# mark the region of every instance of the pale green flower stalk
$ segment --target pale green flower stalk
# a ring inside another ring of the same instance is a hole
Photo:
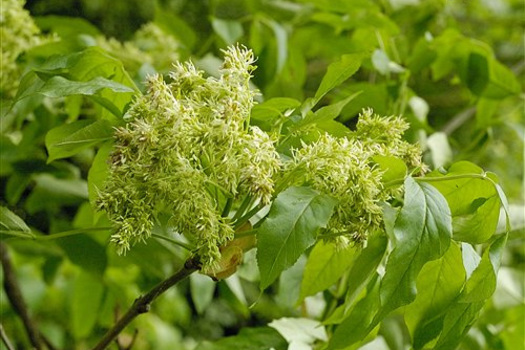
[[[303,144],[301,148],[293,150],[291,160],[285,164],[282,180],[297,185],[306,184],[319,191],[334,197],[338,200],[335,212],[328,224],[323,237],[334,239],[340,243],[351,242],[363,245],[370,233],[381,229],[383,212],[380,203],[399,193],[399,188],[393,191],[383,189],[382,172],[373,161],[373,157],[377,155],[398,157],[406,162],[409,168],[421,167],[421,152],[417,146],[402,140],[402,135],[409,125],[399,117],[384,118],[374,114],[369,108],[361,113],[356,130],[350,137],[337,138],[325,133],[320,135],[318,140],[309,144]]]
[[[17,60],[22,53],[35,46],[41,43],[40,30],[36,25],[28,12],[23,7],[25,2],[22,0],[3,0],[0,9],[0,43],[1,41],[0,62],[1,77],[0,96],[3,98],[11,98],[15,95],[22,72],[22,68],[17,64]]]
[[[168,213],[171,217],[170,222],[173,227],[195,244],[195,253],[200,257],[204,271],[213,270],[220,258],[220,247],[233,238],[233,230],[228,218],[221,216],[226,200],[234,201],[249,196],[264,203],[270,202],[274,189],[273,179],[280,166],[279,157],[269,136],[258,128],[247,126],[255,92],[250,89],[249,84],[254,61],[252,51],[237,46],[227,49],[220,78],[206,77],[190,62],[175,64],[169,84],[159,75],[149,77],[147,83],[147,93],[137,98],[124,117],[127,122],[126,126],[119,128],[115,134],[115,147],[110,160],[110,173],[104,188],[99,192],[98,207],[105,210],[116,228],[111,240],[121,255],[136,243],[149,238],[156,216],[160,213]]]
[[[96,45],[102,48],[121,60],[128,71],[137,71],[144,62],[150,64],[159,71],[167,70],[171,68],[172,63],[179,59],[178,51],[180,46],[177,40],[172,36],[167,34],[154,23],[147,23],[138,30],[130,41],[120,42],[114,38],[96,37]]]

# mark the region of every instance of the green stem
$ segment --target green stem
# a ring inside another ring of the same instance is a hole
[[[111,227],[93,227],[87,228],[76,229],[48,235],[35,235],[31,232],[30,236],[18,234],[10,231],[0,231],[0,233],[15,236],[17,236],[12,239],[29,239],[39,241],[47,241],[61,238],[75,235],[84,233],[100,231],[106,231],[112,229]]]
[[[213,186],[214,186],[215,190],[219,189],[226,197],[230,198],[231,196],[227,189],[222,186],[211,180],[208,179],[204,181],[204,182],[209,184]],[[210,195],[214,196],[214,194],[210,193]]]
[[[324,314],[322,319],[325,320],[334,312],[338,305],[339,301],[344,295],[347,287],[349,275],[349,271],[347,271],[340,279],[338,283],[337,289],[336,291],[325,310]]]
[[[165,236],[153,233],[150,235],[158,239],[164,240],[179,246],[189,251],[193,251],[193,247],[187,244],[173,239]]]
[[[230,211],[232,206],[233,200],[233,198],[231,197],[229,197],[226,202],[225,206],[221,215],[223,217],[228,217]]]
[[[484,180],[488,180],[490,182],[494,185],[497,185],[494,181],[487,176],[483,174],[462,174],[458,175],[454,175],[438,177],[414,177],[414,179],[418,181],[431,182],[437,182],[453,180],[462,179],[469,179],[476,178]],[[405,179],[398,179],[385,183],[385,188],[402,184],[404,183]]]
[[[110,227],[92,227],[94,228],[89,228],[77,229],[66,231],[54,234],[41,236],[35,236],[34,239],[36,240],[45,241],[66,237],[71,236],[88,232],[107,231],[113,229]]]
[[[245,198],[236,212],[232,219],[232,221],[234,221],[236,220],[244,214],[247,208],[251,202],[252,201],[252,197],[248,195]]]
[[[249,211],[243,216],[236,221],[234,225],[234,230],[236,230],[243,225],[252,217],[260,211],[260,210],[265,206],[260,203],[257,205]]]

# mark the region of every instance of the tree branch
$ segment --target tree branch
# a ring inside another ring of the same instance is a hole
[[[40,334],[36,325],[30,316],[14,271],[7,247],[4,243],[0,243],[0,258],[4,273],[4,289],[8,299],[14,310],[22,320],[24,326],[29,338],[30,342],[34,348],[38,350],[42,349],[42,343]]]
[[[456,115],[443,127],[441,131],[448,135],[451,135],[454,131],[460,127],[472,117],[475,115],[476,111],[476,107],[474,106],[466,109]]]
[[[199,269],[199,263],[197,258],[190,258],[185,263],[183,267],[173,275],[161,282],[146,294],[137,298],[126,313],[105,335],[93,349],[94,350],[104,350],[119,334],[128,324],[140,314],[148,312],[150,309],[150,304],[159,296],[167,290]]]
[[[7,349],[8,350],[15,350],[15,349],[9,339],[1,323],[0,325],[0,336],[2,340]]]

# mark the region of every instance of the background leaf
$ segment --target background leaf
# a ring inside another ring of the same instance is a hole
[[[448,250],[440,259],[429,262],[422,269],[417,280],[417,287],[418,293],[414,302],[406,307],[405,312],[405,319],[408,328],[413,336],[424,333],[424,328],[433,322],[438,316],[446,311],[448,307],[460,293],[466,280],[466,274],[463,266],[461,251],[457,244],[451,244]]]
[[[101,142],[106,141],[111,139],[114,131],[108,121],[104,120],[93,121],[87,120],[81,120],[75,122],[63,125],[50,130],[47,134],[45,140],[46,146],[48,150],[48,163],[56,159],[69,157],[76,154],[84,149],[95,145]]]
[[[4,238],[4,235],[9,235],[29,238],[33,237],[31,230],[23,220],[18,216],[5,207],[0,206],[0,221],[1,231],[0,231],[2,239]]]
[[[202,314],[213,298],[213,294],[215,290],[216,283],[209,277],[204,275],[198,274],[192,274],[190,277],[190,282],[191,294],[193,302],[198,313]]]
[[[288,344],[284,338],[274,329],[267,327],[261,327],[257,328],[243,328],[238,335],[231,337],[227,337],[213,343],[209,342],[202,342],[195,350],[229,350],[234,349],[257,350],[266,350],[270,348],[277,350],[284,350],[288,349]]]
[[[470,328],[479,311],[484,306],[484,301],[490,297],[496,288],[496,278],[507,237],[508,236],[504,235],[495,240],[485,252],[480,263],[467,281],[464,289],[461,294],[453,305],[449,307],[443,321],[443,330],[440,335],[437,343],[434,349],[441,350],[455,348]]]
[[[70,306],[71,310],[71,321],[72,333],[76,339],[81,339],[90,335],[96,323],[99,313],[102,301],[104,290],[104,286],[101,280],[88,272],[81,271],[75,280],[73,287],[72,298]]]
[[[500,208],[501,202],[497,190],[491,181],[498,182],[493,174],[486,174],[489,179],[475,178],[452,179],[448,181],[436,181],[431,184],[438,189],[446,199],[451,211],[453,217],[454,233],[454,239],[475,244],[484,242],[490,238],[495,232],[500,214]],[[453,164],[445,175],[435,171],[430,175],[437,177],[474,174],[485,174],[483,170],[470,162],[462,161]]]
[[[333,243],[319,241],[315,246],[308,257],[303,276],[299,301],[301,301],[307,296],[313,295],[330,287],[350,268],[356,258],[359,254],[359,248],[355,247],[339,248]]]
[[[243,34],[243,28],[241,24],[237,21],[225,20],[217,18],[212,18],[211,23],[214,30],[224,41],[227,45],[231,45],[237,42],[237,41]]]

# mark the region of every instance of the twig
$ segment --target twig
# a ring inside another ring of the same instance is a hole
[[[442,132],[443,132],[448,135],[451,135],[455,130],[461,126],[470,119],[470,118],[474,116],[476,112],[476,107],[471,107],[464,110],[456,115],[442,128]]]
[[[150,309],[150,304],[159,296],[167,290],[199,269],[199,264],[197,258],[190,258],[185,263],[183,267],[173,275],[161,282],[146,294],[137,298],[126,313],[105,335],[93,349],[94,350],[103,350],[115,339],[126,326],[140,314],[148,312]]]
[[[15,350],[15,349],[11,343],[1,323],[0,325],[0,336],[3,342],[7,349],[8,350]]]
[[[25,302],[22,295],[20,287],[16,278],[9,254],[7,247],[4,243],[0,243],[0,258],[4,273],[4,288],[8,299],[14,310],[21,318],[30,341],[33,347],[38,350],[42,349],[42,344],[40,334],[36,325],[30,316]]]

